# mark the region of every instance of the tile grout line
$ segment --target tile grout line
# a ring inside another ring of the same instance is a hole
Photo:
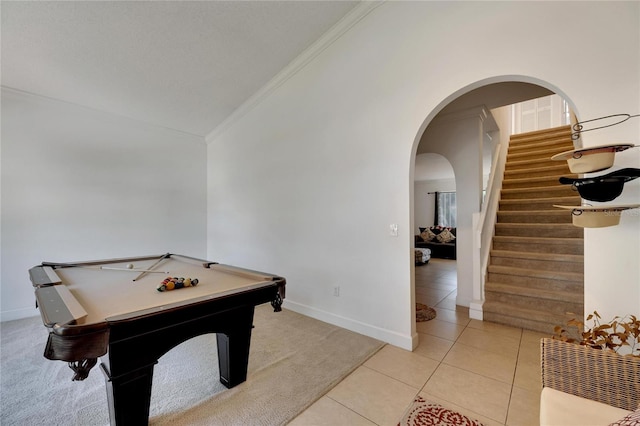
[[[339,401],[331,397],[327,394],[323,395],[345,408],[351,412],[368,421],[378,426],[382,426],[362,414],[355,411],[349,407],[345,405]]]
[[[516,354],[516,363],[512,377],[508,402],[507,404],[505,417],[503,422],[500,422],[504,425],[507,424],[513,391],[513,387],[515,386],[515,379],[518,363],[519,354],[520,354],[523,337],[523,331],[521,328],[518,343],[518,350]],[[452,345],[446,352],[440,361],[438,361],[438,365],[434,371],[429,377],[419,392],[423,392],[429,380],[437,370],[439,368],[443,365],[449,365],[444,362],[445,358],[450,352],[466,330],[474,327],[469,327],[473,320],[469,319],[460,333],[456,335]],[[441,303],[453,294],[456,290],[452,290],[443,298],[434,305],[434,309]],[[452,310],[442,306],[440,309]],[[452,400],[448,402],[455,404]]]
[[[512,378],[509,396],[507,407],[507,411],[505,419],[503,424],[506,425],[508,420],[512,401],[516,378],[518,368],[520,353],[522,349],[523,340],[524,336],[524,330],[520,328],[520,336],[517,354],[516,355],[516,362]]]

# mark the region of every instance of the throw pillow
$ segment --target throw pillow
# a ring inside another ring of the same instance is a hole
[[[629,414],[623,418],[615,422],[608,426],[640,426],[640,409],[637,409],[637,410]]]
[[[436,238],[436,234],[434,233],[429,229],[425,229],[420,235],[422,239],[426,242],[431,242],[435,240]]]
[[[439,242],[444,243],[448,243],[454,241],[456,237],[451,233],[449,229],[444,229],[443,231],[438,234],[437,239]]]

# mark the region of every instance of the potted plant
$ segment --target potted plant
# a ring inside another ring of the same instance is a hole
[[[552,425],[560,424],[637,424],[631,422],[640,416],[640,336],[640,321],[633,315],[622,317],[614,317],[610,322],[604,322],[597,311],[587,316],[586,321],[592,321],[591,327],[586,327],[583,321],[573,319],[568,321],[566,326],[556,326],[552,338],[541,338],[541,355],[542,389],[541,399],[540,424]],[[567,398],[571,398],[572,402],[567,404]]]

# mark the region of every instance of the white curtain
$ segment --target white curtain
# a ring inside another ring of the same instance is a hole
[[[435,226],[452,227],[456,227],[456,192],[436,192]]]

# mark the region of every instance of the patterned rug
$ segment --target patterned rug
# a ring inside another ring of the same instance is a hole
[[[398,424],[398,426],[482,426],[482,424],[476,420],[473,420],[457,412],[448,409],[436,403],[430,402],[419,396],[417,396],[407,413]]]
[[[416,321],[420,322],[424,321],[428,321],[436,317],[436,310],[426,305],[420,303],[416,303]]]

